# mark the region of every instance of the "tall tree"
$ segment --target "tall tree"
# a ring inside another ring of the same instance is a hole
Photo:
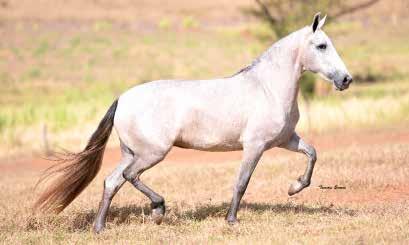
[[[290,30],[294,29],[296,27],[310,22],[312,17],[316,12],[320,11],[328,15],[327,22],[329,22],[342,16],[356,12],[369,7],[380,1],[380,0],[353,1],[353,3],[349,3],[352,1],[338,0],[255,0],[258,7],[250,10],[251,14],[269,23],[270,26],[278,38],[280,38],[288,34]]]

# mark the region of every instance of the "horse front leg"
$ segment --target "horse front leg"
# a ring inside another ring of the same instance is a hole
[[[243,160],[240,168],[238,177],[234,186],[233,195],[230,207],[226,217],[227,222],[231,225],[237,223],[237,212],[242,198],[247,188],[249,181],[254,170],[261,156],[265,149],[265,144],[250,144],[252,145],[245,146],[243,150]]]
[[[279,146],[282,148],[288,149],[288,150],[305,154],[309,158],[308,163],[304,174],[299,177],[294,183],[292,183],[288,191],[288,195],[291,196],[299,192],[310,185],[315,163],[317,159],[316,151],[314,147],[304,142],[295,132],[290,139],[286,144]]]

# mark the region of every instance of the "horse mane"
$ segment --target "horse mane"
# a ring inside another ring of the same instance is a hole
[[[237,72],[235,73],[231,76],[229,77],[232,77],[242,73],[244,73],[250,70],[256,65],[260,62],[260,57],[262,56],[258,57],[254,60],[253,60],[251,64],[246,66],[242,68]]]
[[[275,57],[279,55],[278,53],[284,51],[281,49],[276,47],[281,47],[289,43],[294,42],[298,36],[296,34],[306,30],[306,28],[302,28],[297,31],[293,32],[286,36],[278,40],[271,45],[267,50],[263,52],[260,56],[253,60],[251,64],[246,66],[235,73],[230,77],[232,77],[242,73],[248,72],[264,59],[266,59],[267,56],[271,58],[271,57]],[[279,58],[278,60],[275,60],[275,62],[279,62]]]

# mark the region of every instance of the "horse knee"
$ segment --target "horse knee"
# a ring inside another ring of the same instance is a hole
[[[134,170],[135,169],[131,166],[130,166],[124,170],[122,174],[124,179],[132,183],[139,178],[139,176],[138,171]]]
[[[147,154],[146,153],[141,156],[141,154],[135,162],[127,167],[123,172],[123,177],[128,181],[132,183],[133,182],[138,180],[140,175],[146,170],[149,169],[155,165],[162,160],[163,160],[169,150],[166,151],[162,150],[155,150],[157,151],[152,151]]]
[[[317,154],[315,148],[311,146],[310,145],[307,149],[307,152],[306,153],[311,160],[312,162],[316,162],[317,158]]]

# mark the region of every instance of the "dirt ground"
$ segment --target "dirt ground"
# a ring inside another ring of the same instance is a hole
[[[393,143],[405,143],[409,144],[409,129],[401,128],[379,129],[363,130],[351,132],[338,132],[327,134],[310,134],[304,135],[300,134],[305,141],[313,145],[319,154],[325,152],[348,147],[359,147],[363,145],[367,146],[376,145],[381,145]],[[174,163],[183,164],[194,164],[219,163],[235,161],[240,161],[241,157],[241,151],[229,152],[208,152],[185,149],[174,147],[161,164],[170,164]],[[54,163],[48,160],[44,156],[30,157],[28,158],[23,156],[20,160],[16,157],[0,160],[0,171],[38,170],[51,166]],[[120,158],[120,152],[119,148],[108,148],[105,153],[103,167],[111,167],[116,165]],[[263,157],[274,157],[285,156],[295,154],[284,149],[274,148],[265,152]],[[116,137],[114,135],[110,137]]]
[[[40,158],[25,158],[0,163],[0,187],[3,191],[0,201],[0,240],[11,244],[32,243],[131,244],[139,241],[146,243],[244,243],[305,243],[310,244],[335,242],[340,244],[351,243],[400,243],[408,239],[409,211],[407,207],[409,200],[409,148],[409,130],[401,127],[387,129],[351,131],[339,131],[339,133],[302,135],[317,148],[318,158],[311,186],[294,196],[288,198],[287,189],[290,183],[304,171],[306,162],[305,156],[280,149],[269,150],[262,158],[252,178],[243,200],[238,216],[240,224],[234,227],[228,226],[224,220],[231,196],[231,190],[240,161],[241,152],[217,153],[202,152],[175,148],[162,163],[142,175],[142,180],[165,197],[167,205],[166,218],[161,226],[155,225],[150,219],[149,201],[129,184],[125,184],[115,197],[108,218],[107,229],[102,235],[96,236],[90,231],[101,195],[103,179],[114,167],[119,157],[119,149],[107,149],[101,172],[85,191],[60,215],[33,215],[31,205],[39,194],[33,187],[41,172],[50,162]],[[321,189],[322,185],[333,189]],[[335,189],[336,185],[347,189]]]
[[[319,134],[305,135],[304,139],[308,142],[314,145],[319,155],[327,152],[340,151],[344,148],[353,148],[388,145],[389,144],[407,144],[409,148],[409,130],[400,128],[398,129],[377,129],[359,131],[346,133],[342,132],[327,134]],[[340,203],[381,202],[391,202],[404,199],[409,199],[409,181],[406,183],[401,183],[397,185],[387,185],[384,189],[370,190],[361,190],[350,195],[346,195],[339,196],[334,192],[328,191],[325,195],[326,201],[332,201]],[[214,163],[221,164],[229,162],[235,162],[239,163],[241,158],[241,151],[229,152],[206,152],[194,150],[183,149],[174,147],[163,162],[159,165],[173,164],[177,164],[181,165]],[[0,171],[4,173],[11,172],[25,171],[39,173],[54,163],[42,157],[24,158],[20,160],[7,161],[4,165],[0,163]],[[107,170],[115,167],[120,157],[120,150],[117,148],[111,148],[106,150],[104,157],[103,169]],[[264,153],[263,159],[274,159],[282,157],[291,157],[298,154],[282,149],[274,148]],[[314,187],[319,190],[309,194],[315,195],[322,194],[322,189],[318,186]],[[318,161],[317,168],[319,168],[320,162]]]

